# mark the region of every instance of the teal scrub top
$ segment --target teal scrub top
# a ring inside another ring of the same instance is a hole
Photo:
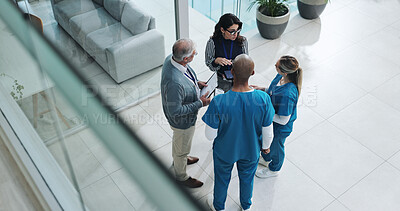
[[[278,87],[278,84],[282,77],[278,73],[271,83],[267,91],[271,98],[272,103],[276,114],[282,116],[287,116],[291,115],[289,122],[285,125],[281,125],[274,122],[274,130],[284,133],[288,133],[292,132],[293,128],[293,123],[297,117],[297,113],[298,91],[296,85],[292,83],[287,83]]]
[[[251,92],[240,92],[228,91],[227,93],[218,95],[212,100],[207,110],[202,119],[210,128],[218,129],[218,133],[213,143],[213,149],[215,154],[224,161],[232,164],[242,159],[253,161],[258,160],[262,142],[262,127],[266,127],[272,124],[273,117],[275,112],[268,94],[262,91],[255,90]]]

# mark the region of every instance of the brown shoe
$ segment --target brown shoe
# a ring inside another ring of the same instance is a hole
[[[197,188],[202,186],[203,184],[204,183],[196,179],[190,177],[185,181],[180,181],[178,182],[185,186],[189,188]]]
[[[195,163],[199,161],[199,158],[190,156],[187,156],[187,165],[190,165]]]

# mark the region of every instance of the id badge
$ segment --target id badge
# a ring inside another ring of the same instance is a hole
[[[230,70],[226,71],[224,71],[224,72],[226,79],[233,79],[233,76]]]

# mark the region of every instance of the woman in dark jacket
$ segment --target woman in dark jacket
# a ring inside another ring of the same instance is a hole
[[[230,71],[232,67],[232,62],[238,55],[243,54],[248,54],[248,45],[247,41],[245,37],[240,35],[240,32],[242,28],[242,22],[234,14],[228,13],[220,17],[219,21],[216,25],[213,35],[209,40],[206,47],[205,54],[205,60],[206,64],[210,69],[212,71],[217,72],[218,78],[218,87],[226,92],[232,88],[233,84],[233,77]]]

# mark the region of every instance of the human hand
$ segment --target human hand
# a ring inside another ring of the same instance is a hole
[[[270,153],[270,149],[269,148],[267,149],[262,149],[261,151],[266,154],[269,154]]]
[[[207,86],[206,82],[200,81],[198,81],[198,85],[201,90],[203,87],[207,87],[208,85]]]
[[[263,87],[254,85],[250,85],[251,87],[257,90],[261,90],[263,91],[267,88]]]
[[[210,104],[211,100],[211,99],[207,97],[209,93],[209,90],[207,93],[200,97],[200,99],[202,102],[203,106],[206,106]]]
[[[219,57],[215,59],[214,62],[219,65],[223,66],[228,65],[232,65],[232,61],[225,58]]]

